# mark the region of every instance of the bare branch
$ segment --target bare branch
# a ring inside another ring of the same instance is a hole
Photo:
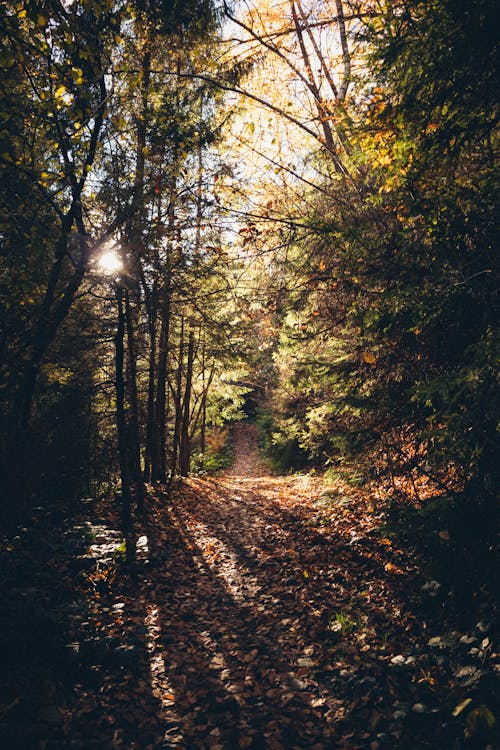
[[[339,90],[339,101],[344,102],[351,79],[351,58],[347,38],[345,20],[342,0],[336,0],[336,5],[338,17],[338,22],[344,67],[344,77]]]

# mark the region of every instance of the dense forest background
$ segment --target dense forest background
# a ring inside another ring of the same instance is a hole
[[[227,4],[168,2],[90,2],[4,3],[1,12],[1,334],[0,447],[4,494],[2,517],[15,519],[37,506],[111,491],[120,475],[125,517],[134,503],[143,508],[144,484],[216,464],[227,424],[257,410],[268,452],[279,467],[329,469],[362,454],[373,475],[390,481],[389,494],[407,493],[418,502],[437,495],[458,510],[457,534],[492,528],[495,511],[497,387],[495,212],[497,195],[496,4],[490,1],[354,2]]]
[[[18,750],[188,749],[491,750],[500,739],[498,640],[498,270],[496,249],[498,192],[498,2],[484,0],[11,0],[0,4],[0,496],[0,745]]]

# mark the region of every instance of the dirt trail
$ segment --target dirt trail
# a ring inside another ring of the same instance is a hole
[[[256,427],[251,424],[242,423],[235,426],[233,431],[235,460],[232,466],[225,473],[226,476],[232,476],[244,479],[266,476],[270,473],[266,467],[259,454],[258,447],[258,432]]]
[[[153,692],[161,706],[166,730],[161,747],[204,748],[231,750],[238,748],[266,748],[270,750],[378,747],[384,714],[380,707],[384,688],[378,684],[386,668],[385,657],[371,648],[370,639],[380,627],[388,637],[397,625],[401,649],[405,626],[396,580],[380,581],[380,563],[358,540],[343,536],[341,513],[336,528],[318,525],[316,502],[322,489],[319,481],[306,476],[273,477],[258,456],[256,428],[242,424],[235,431],[236,460],[232,468],[217,478],[191,478],[178,488],[169,508],[161,510],[157,536],[149,541],[167,564],[154,575],[154,601],[149,600],[147,617],[154,634],[147,646],[151,665]],[[360,602],[379,596],[383,610],[376,604],[376,623],[358,622]],[[350,521],[349,534],[356,536]]]

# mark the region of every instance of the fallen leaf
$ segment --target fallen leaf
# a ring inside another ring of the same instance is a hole
[[[467,706],[472,702],[472,698],[466,698],[460,703],[456,706],[452,713],[453,717],[458,717]]]

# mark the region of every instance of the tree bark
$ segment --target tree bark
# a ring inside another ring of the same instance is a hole
[[[156,311],[149,310],[148,315],[149,339],[148,384],[145,449],[143,478],[145,482],[150,482],[152,474],[153,450],[155,419],[154,411],[155,407],[156,360],[157,352],[157,333],[156,326],[157,320]],[[154,285],[152,295],[156,297],[156,289]]]
[[[144,488],[141,467],[140,449],[141,447],[137,382],[137,359],[134,324],[129,292],[126,288],[124,293],[125,303],[125,317],[126,321],[129,380],[128,384],[130,403],[130,474],[134,481],[136,506],[139,513],[144,513]]]
[[[170,478],[170,485],[176,473],[177,469],[177,461],[179,453],[180,439],[182,420],[182,396],[181,392],[182,384],[182,376],[184,353],[184,321],[182,318],[181,325],[181,333],[179,347],[179,357],[176,378],[176,384],[173,393],[175,409],[175,422],[173,439],[172,444],[172,452]]]
[[[203,463],[204,464],[206,449],[206,421],[207,389],[205,386],[206,374],[205,370],[206,364],[206,352],[205,341],[203,341],[202,352],[202,376],[203,380],[202,384],[203,392],[202,391],[201,420],[200,449]]]
[[[166,438],[166,394],[167,372],[169,349],[170,319],[170,291],[168,282],[165,301],[161,313],[161,327],[158,360],[157,385],[154,418],[152,448],[152,480],[166,483],[166,448],[165,444]]]
[[[189,433],[190,411],[193,372],[194,354],[194,332],[190,331],[188,343],[187,361],[185,387],[182,414],[182,428],[180,442],[180,473],[182,477],[187,477],[189,474],[191,451],[191,442]]]
[[[115,291],[118,317],[115,338],[115,376],[116,398],[116,418],[118,438],[119,457],[122,499],[122,518],[123,530],[128,533],[132,527],[131,498],[127,431],[127,425],[125,409],[125,385],[124,368],[125,350],[124,346],[125,332],[125,313],[123,301],[123,289],[117,286]]]

